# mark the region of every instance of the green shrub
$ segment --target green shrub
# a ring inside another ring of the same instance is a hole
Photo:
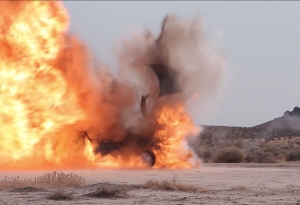
[[[243,162],[245,158],[245,154],[244,150],[241,149],[235,146],[229,146],[231,147],[227,147],[223,148],[215,153],[212,158],[212,161],[215,163],[238,163]]]

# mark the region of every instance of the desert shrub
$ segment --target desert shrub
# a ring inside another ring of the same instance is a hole
[[[294,150],[290,150],[286,152],[285,157],[286,161],[300,161],[300,149],[292,149]]]
[[[41,176],[29,179],[21,179],[17,176],[18,177],[5,177],[5,179],[1,181],[0,182],[0,189],[12,189],[28,187],[43,188],[49,188],[64,187],[81,186],[86,184],[86,180],[82,177],[72,173],[70,174],[66,174],[62,172],[53,172],[51,173],[46,173]]]
[[[246,159],[248,162],[261,163],[275,163],[284,159],[284,151],[279,148],[275,146],[266,144],[261,147],[262,148],[251,149],[247,152],[247,156]]]
[[[213,141],[213,135],[210,133],[202,133],[204,134],[201,133],[200,135],[201,141],[205,141],[208,145],[212,145]]]
[[[208,190],[207,190],[202,187],[198,187],[190,184],[180,183],[175,176],[171,180],[165,179],[167,180],[156,180],[154,179],[150,180],[146,180],[141,186],[141,188],[146,189],[150,189],[166,191],[174,191],[193,192],[208,192]]]
[[[279,148],[275,146],[271,145],[265,144],[262,148],[264,152],[270,152],[274,155],[277,160],[283,159],[284,157],[283,151]]]
[[[266,152],[262,149],[258,148],[253,150],[252,150],[247,153],[247,155],[246,159],[248,162],[263,163],[274,163],[276,162],[276,158],[272,152]]]
[[[249,187],[243,186],[234,186],[229,189],[227,190],[230,191],[239,191],[240,192],[247,191],[247,192],[251,190]]]
[[[220,145],[220,149],[221,148],[231,147],[234,143],[234,140],[226,140],[228,139],[224,140],[224,142]]]
[[[97,190],[90,193],[86,194],[86,196],[97,198],[124,198],[129,196],[127,192],[128,190],[127,186],[116,185],[107,183],[102,183],[104,184],[98,184],[97,189]]]
[[[211,156],[211,150],[207,148],[202,147],[198,147],[200,148],[194,149],[194,150],[197,155],[202,159],[203,159],[204,162],[208,162]]]
[[[72,200],[74,198],[74,194],[71,192],[67,192],[63,189],[60,189],[52,193],[48,196],[45,198],[52,200]]]
[[[243,140],[238,140],[234,143],[234,147],[235,146],[241,149],[245,149],[246,147],[246,145]]]
[[[223,148],[217,152],[213,155],[212,160],[215,163],[238,163],[243,162],[243,161],[245,158],[245,151],[235,146],[229,146],[231,147],[227,147]]]

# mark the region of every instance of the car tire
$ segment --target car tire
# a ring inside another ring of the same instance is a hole
[[[141,157],[144,163],[148,165],[149,167],[153,167],[155,164],[156,160],[156,156],[152,150],[144,150],[146,151],[141,151],[139,154]]]

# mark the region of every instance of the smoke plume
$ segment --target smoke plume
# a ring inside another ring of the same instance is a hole
[[[205,114],[207,109],[214,110],[221,98],[226,85],[227,73],[226,60],[223,53],[216,50],[205,36],[203,23],[201,18],[197,16],[189,20],[185,20],[175,15],[167,15],[162,22],[162,31],[157,38],[149,31],[145,33],[139,32],[132,33],[130,38],[124,40],[118,49],[117,54],[119,61],[121,76],[125,76],[127,81],[131,81],[140,92],[144,95],[150,93],[154,98],[158,95],[159,91],[158,83],[152,71],[147,65],[158,63],[162,63],[173,70],[179,81],[182,91],[181,100],[189,103],[194,106],[193,111],[197,111],[197,115]]]

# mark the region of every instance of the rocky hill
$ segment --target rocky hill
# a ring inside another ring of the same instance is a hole
[[[219,126],[201,126],[204,128],[197,140],[190,143],[196,152],[202,157],[204,156],[206,151],[209,150],[209,156],[221,149],[227,146],[236,146],[242,148],[246,153],[250,153],[263,147],[269,146],[268,150],[269,149],[279,149],[283,151],[296,150],[300,150],[300,107],[295,107],[292,112],[286,111],[283,116],[274,119],[265,123],[252,127],[241,127]]]
[[[259,139],[263,138],[266,141],[272,140],[272,139],[284,137],[285,138],[289,138],[297,136],[300,136],[300,107],[295,107],[292,112],[286,111],[283,116],[259,125],[252,127],[242,127],[220,126],[202,126],[204,129],[200,136],[201,140],[205,141],[209,143],[216,141],[230,140],[241,139],[253,139],[257,138]]]
[[[293,130],[300,130],[300,109],[299,107],[295,107],[292,112],[288,111],[286,111],[282,117],[276,118],[270,121],[253,127],[254,128],[256,128],[268,130],[279,129],[283,129],[288,130],[286,129]]]

